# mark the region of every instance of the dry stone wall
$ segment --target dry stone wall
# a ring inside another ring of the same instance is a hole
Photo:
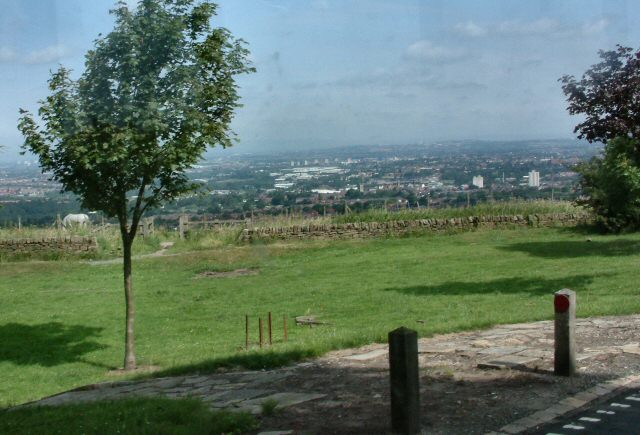
[[[460,218],[440,219],[427,219],[407,221],[365,222],[338,224],[314,224],[283,227],[244,229],[240,239],[246,242],[257,240],[319,239],[345,239],[396,236],[413,233],[442,232],[461,230],[470,230],[478,228],[540,227],[571,226],[592,223],[592,217],[586,213],[562,213],[560,214],[546,214],[506,216],[477,216]]]
[[[0,240],[0,253],[8,255],[35,254],[84,254],[96,251],[98,248],[96,237],[66,236],[67,237],[45,238],[38,238],[16,239]]]

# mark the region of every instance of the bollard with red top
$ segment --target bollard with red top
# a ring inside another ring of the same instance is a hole
[[[569,289],[562,289],[554,294],[555,323],[554,328],[555,347],[554,350],[554,374],[560,376],[573,376],[576,370],[575,329],[576,307],[576,293]]]

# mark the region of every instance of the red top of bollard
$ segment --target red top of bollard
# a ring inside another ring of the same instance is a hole
[[[556,294],[554,300],[554,304],[555,312],[558,313],[562,313],[567,312],[570,306],[570,300],[568,295],[560,294]]]

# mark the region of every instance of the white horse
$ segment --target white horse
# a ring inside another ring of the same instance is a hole
[[[62,225],[66,228],[70,228],[76,226],[81,227],[85,227],[90,223],[90,219],[88,215],[84,214],[67,214],[62,221]]]

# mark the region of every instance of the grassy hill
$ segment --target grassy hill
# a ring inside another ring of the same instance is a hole
[[[640,292],[636,284],[637,266],[640,256],[640,235],[592,236],[589,243],[585,235],[566,229],[526,229],[520,230],[480,231],[456,234],[380,240],[229,246],[165,257],[136,260],[133,267],[138,311],[137,332],[139,364],[160,366],[167,374],[212,369],[221,366],[267,367],[322,353],[331,349],[384,340],[388,331],[402,325],[417,329],[421,335],[485,327],[494,324],[548,319],[552,317],[551,293],[566,286],[578,292],[578,316],[589,316],[640,312]],[[25,402],[78,386],[107,379],[107,372],[122,365],[124,313],[121,266],[60,261],[3,263],[0,269],[0,369],[4,376],[0,388],[0,406]],[[270,310],[275,317],[275,343],[271,349],[244,351],[244,316],[251,315],[253,342],[257,337],[257,316],[265,318]],[[293,326],[293,315],[313,314],[330,324],[314,328]],[[199,275],[205,271],[226,271],[241,268],[255,269],[256,275],[211,278]],[[289,318],[289,343],[282,343],[282,315]]]

